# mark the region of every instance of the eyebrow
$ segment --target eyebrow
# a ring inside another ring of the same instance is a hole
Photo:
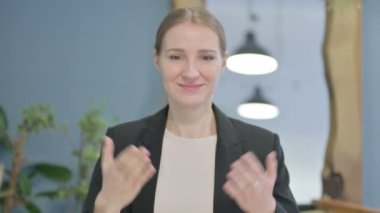
[[[201,49],[197,52],[206,53],[212,53],[216,54],[217,52],[216,50],[210,49]],[[166,52],[184,52],[186,51],[180,48],[172,48],[165,51]]]
[[[207,53],[212,53],[217,54],[217,51],[212,49],[202,49],[198,52]]]
[[[173,48],[165,50],[165,52],[184,52],[184,50],[179,48]]]

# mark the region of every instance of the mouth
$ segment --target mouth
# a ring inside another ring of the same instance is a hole
[[[196,91],[201,88],[204,84],[178,84],[183,90],[191,92]]]

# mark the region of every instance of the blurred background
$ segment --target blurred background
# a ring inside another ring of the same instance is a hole
[[[30,210],[37,207],[44,212],[78,212],[81,201],[89,176],[80,173],[84,170],[90,173],[99,149],[99,140],[108,126],[141,118],[155,112],[166,104],[160,77],[153,64],[153,49],[156,29],[161,20],[172,8],[172,1],[167,0],[157,1],[76,1],[72,0],[62,1],[12,1],[0,0],[0,105],[7,119],[6,125],[9,139],[25,139],[23,170],[25,175],[17,189],[27,201],[15,208],[11,212],[27,212],[24,207]],[[250,1],[206,0],[205,5],[222,23],[227,34],[228,52],[233,53],[244,41],[247,30],[254,30],[256,41],[278,60],[278,70],[266,75],[241,75],[226,69],[221,78],[215,96],[215,103],[229,116],[267,128],[279,134],[285,154],[285,160],[291,176],[291,187],[298,203],[307,205],[322,196],[322,171],[329,132],[329,101],[322,50],[326,25],[326,3],[322,0],[258,0]],[[380,100],[378,93],[380,76],[379,68],[380,40],[378,36],[380,32],[380,0],[364,0],[362,4],[361,30],[362,38],[362,66],[361,83],[363,140],[362,161],[362,181],[363,187],[362,202],[365,206],[380,208],[380,164],[376,154],[380,148],[379,138]],[[276,118],[268,120],[254,120],[241,117],[237,112],[237,107],[251,96],[258,85],[266,98],[278,107],[280,112]],[[4,142],[0,147],[0,160],[8,170],[12,160],[12,153]],[[4,180],[0,190],[5,190],[9,181]],[[22,137],[23,128],[28,130],[27,138]],[[257,18],[250,19],[252,14]]]

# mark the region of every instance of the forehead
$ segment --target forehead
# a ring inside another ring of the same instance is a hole
[[[164,49],[171,48],[196,48],[211,49],[217,51],[219,50],[219,39],[216,33],[211,29],[207,26],[193,23],[189,22],[184,22],[186,23],[181,23],[174,26],[167,31],[164,37],[162,46]]]

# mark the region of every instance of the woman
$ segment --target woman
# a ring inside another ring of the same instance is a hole
[[[168,106],[154,115],[140,120],[119,125],[109,129],[105,138],[101,158],[96,165],[83,211],[88,212],[136,212],[141,213],[200,212],[299,212],[289,187],[289,176],[284,163],[284,158],[277,135],[266,130],[226,117],[213,103],[213,93],[219,77],[225,66],[227,56],[224,30],[216,18],[205,10],[198,8],[186,8],[177,10],[167,15],[157,31],[154,55],[154,64],[161,75],[168,99]]]

